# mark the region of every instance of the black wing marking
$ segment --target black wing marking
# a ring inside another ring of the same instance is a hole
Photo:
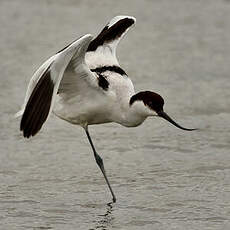
[[[107,91],[109,86],[109,83],[106,78],[102,75],[98,73],[97,72],[98,76],[98,82],[99,88],[100,86],[103,90]]]
[[[135,23],[134,19],[130,18],[123,18],[110,27],[109,26],[105,26],[104,28],[98,36],[93,40],[91,42],[88,47],[87,51],[95,51],[98,47],[103,45],[104,44],[112,41],[117,39],[122,36],[122,35],[129,27]]]
[[[114,72],[122,75],[127,75],[126,73],[121,67],[113,65],[114,66],[103,66],[92,69],[90,69],[92,72],[101,73],[108,71]]]
[[[41,128],[43,124],[46,120],[48,116],[50,109],[52,98],[54,88],[54,84],[51,78],[50,71],[50,65],[39,80],[32,93],[26,105],[25,110],[22,117],[20,126],[20,130],[23,131],[23,135],[28,138],[35,135]]]

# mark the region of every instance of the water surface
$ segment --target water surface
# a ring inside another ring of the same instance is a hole
[[[57,0],[44,1],[16,0],[0,0],[0,7],[0,97],[0,143],[0,229],[20,230],[33,229],[84,229],[123,229],[127,230],[172,229],[180,230],[189,229],[230,229],[230,127],[229,122],[230,110],[230,64],[230,1],[203,0],[189,1],[185,0],[141,1],[127,0],[113,3],[105,0],[96,2],[89,1]],[[13,119],[13,114],[18,111],[23,100],[28,82],[32,74],[40,64],[52,54],[80,35],[88,33],[97,34],[106,22],[118,14],[134,15],[137,19],[137,25],[120,44],[118,51],[120,63],[132,79],[137,90],[153,90],[161,94],[165,99],[165,110],[181,124],[187,127],[200,127],[198,132],[186,132],[178,129],[160,119],[151,118],[138,128],[125,128],[115,124],[109,124],[89,127],[91,134],[99,153],[103,156],[108,176],[118,199],[116,204],[108,205],[111,197],[95,161],[83,130],[52,116],[38,135],[26,141],[19,131],[19,120]]]

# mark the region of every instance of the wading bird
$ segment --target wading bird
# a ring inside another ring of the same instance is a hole
[[[41,128],[44,123],[52,112],[60,118],[73,124],[80,125],[84,129],[93,151],[96,162],[103,174],[113,198],[113,202],[116,202],[116,198],[107,177],[102,159],[97,152],[90,136],[88,128],[89,125],[115,122],[127,127],[135,127],[141,124],[149,116],[157,116],[165,119],[177,127],[181,129],[190,131],[195,129],[188,129],[181,126],[171,119],[163,110],[164,100],[159,94],[149,91],[142,91],[136,94],[132,82],[125,72],[120,66],[116,57],[116,48],[119,42],[129,29],[136,21],[134,17],[126,16],[116,16],[105,26],[98,36],[94,38],[88,34],[76,40],[52,56],[40,66],[33,76],[29,83],[22,109],[16,114],[21,117],[20,129],[23,133],[24,137],[28,138],[35,135]]]

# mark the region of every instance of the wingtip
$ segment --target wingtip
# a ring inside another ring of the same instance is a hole
[[[90,34],[87,34],[83,36],[74,42],[69,46],[68,50],[73,50],[77,48],[75,47],[79,47],[79,44],[82,48],[84,47],[88,47],[88,46],[92,40],[93,38],[94,37]]]
[[[90,34],[86,34],[81,37],[81,38],[76,41],[76,42],[80,43],[78,42],[90,42],[93,38],[94,37]]]
[[[135,23],[136,19],[134,17],[130,16],[126,16],[118,15],[120,16],[116,16],[110,20],[111,21],[107,24],[106,25],[95,39],[93,39],[89,45],[87,50],[88,52],[97,50],[98,47],[102,46],[107,43],[113,43],[113,41],[117,41],[114,46],[113,48],[115,51],[116,46],[121,38],[124,36],[131,26],[132,27]]]
[[[86,38],[90,40],[91,38],[92,40],[93,36],[92,34],[87,34],[85,35],[81,38],[85,38],[86,40]]]
[[[118,21],[126,19],[132,20],[132,22],[133,26],[136,22],[136,18],[132,16],[122,15],[118,15],[114,17],[110,20],[110,21],[107,26],[108,26],[108,28],[112,26],[118,22]]]
[[[87,34],[85,35],[81,38],[82,40],[83,45],[84,44],[88,44],[92,41],[93,37],[91,34]]]
[[[62,55],[66,55],[66,52],[68,52],[75,49],[78,45],[79,47],[79,44],[84,45],[82,46],[89,44],[93,38],[94,37],[90,34],[85,34],[87,35],[84,35],[74,41],[66,46],[56,53],[57,54]]]
[[[24,111],[24,109],[21,109],[21,110],[14,114],[14,118],[16,118],[21,117]]]

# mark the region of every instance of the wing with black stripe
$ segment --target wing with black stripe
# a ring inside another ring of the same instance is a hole
[[[24,137],[28,138],[35,135],[41,128],[44,123],[47,119],[52,110],[59,87],[61,81],[64,73],[72,58],[74,57],[78,64],[77,68],[81,68],[85,75],[92,73],[86,68],[85,59],[85,55],[87,48],[89,44],[92,39],[92,35],[85,35],[76,41],[72,43],[56,54],[50,58],[36,71],[29,84],[26,95],[23,107],[17,114],[18,116],[22,115],[20,129],[23,133]]]

